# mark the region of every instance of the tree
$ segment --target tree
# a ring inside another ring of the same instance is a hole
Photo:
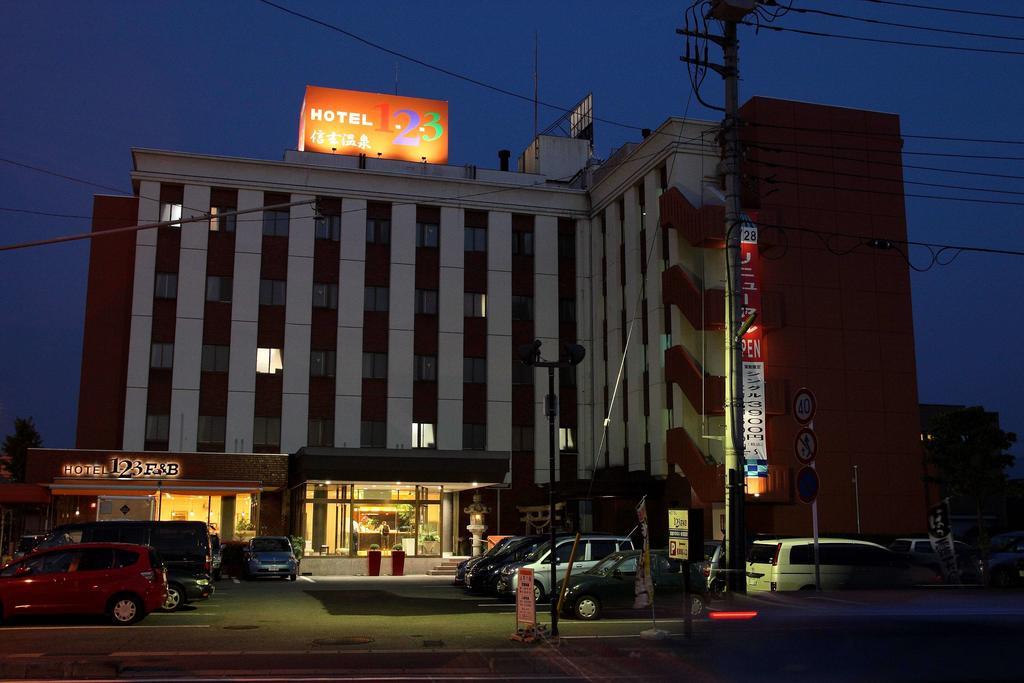
[[[14,424],[14,433],[6,436],[1,449],[10,457],[9,467],[14,481],[24,481],[28,448],[40,448],[43,444],[41,436],[35,427],[34,420],[30,417],[24,419],[15,417]]]
[[[982,520],[982,512],[987,501],[996,496],[1008,493],[1011,487],[1007,471],[1014,464],[1014,457],[1005,451],[1016,441],[1016,435],[1000,429],[996,417],[979,406],[956,410],[933,417],[925,440],[926,460],[933,468],[934,475],[925,476],[927,480],[941,485],[945,495],[969,497],[975,500],[980,550],[985,554],[987,542]]]

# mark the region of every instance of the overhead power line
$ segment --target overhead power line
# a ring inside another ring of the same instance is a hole
[[[961,137],[945,135],[931,135],[874,131],[859,131],[844,129],[822,128],[750,121],[744,123],[748,127],[781,129],[822,133],[889,138],[907,138],[927,140],[952,141],[993,144],[1024,145],[1024,140],[1016,140],[1010,139]]]
[[[910,169],[984,177],[1024,180],[1024,175],[1014,174],[1006,174],[939,167],[908,164],[900,162],[842,156],[836,155],[811,152],[804,150],[797,152],[783,150],[759,143],[748,142],[744,144],[748,148],[775,154],[796,153],[801,155],[838,161],[848,161]],[[808,168],[804,170],[816,170]]]
[[[826,10],[794,7],[789,7],[790,11],[802,14],[810,14],[863,23],[931,32],[964,36],[1017,41],[1024,41],[1024,36],[1016,36],[967,31],[945,28],[928,27],[912,24],[854,16]]]
[[[257,0],[268,6],[295,17],[343,35],[375,49],[434,71],[525,102],[538,104],[562,113],[571,113],[572,109],[536,99],[532,96],[527,95],[442,67],[368,39],[353,32],[336,25],[297,11],[268,0]],[[593,116],[593,120],[633,130],[645,130],[645,127]],[[652,134],[671,134],[652,131]]]
[[[1016,20],[1024,20],[1024,16],[974,10],[969,10],[960,8],[944,7],[918,3],[904,2],[893,0],[861,0],[859,1],[879,5],[886,5],[917,9],[966,15],[980,16]]]
[[[781,152],[798,152],[803,153],[804,148],[832,150],[853,151],[862,153],[923,156],[933,157],[960,158],[983,160],[1014,161],[1024,161],[1024,156],[1008,155],[987,155],[964,153],[914,151],[902,149],[870,149],[863,146],[857,146],[830,144],[820,144],[803,141],[793,142],[773,141],[769,143],[746,140],[742,143],[746,146],[752,145],[791,148],[787,150],[783,149],[775,150]]]
[[[945,196],[911,193],[895,192],[853,187],[818,184],[803,182],[784,180],[768,176],[750,175],[751,178],[762,181],[768,184],[780,184],[810,188],[881,195],[960,202],[1014,206],[1024,206],[1024,201],[1018,201]]]
[[[1013,56],[1024,56],[1024,51],[950,45],[899,40],[855,36],[802,29],[771,24],[763,24],[759,25],[749,21],[743,21],[744,25],[771,31],[793,33],[810,36],[893,45],[907,47],[925,48],[991,54],[999,54]]]

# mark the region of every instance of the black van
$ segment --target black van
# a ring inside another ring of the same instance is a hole
[[[156,549],[166,564],[168,577],[168,591],[163,610],[174,611],[190,601],[206,599],[214,592],[211,580],[212,550],[207,524],[200,522],[178,521],[106,521],[69,524],[55,527],[36,549],[86,542],[117,542],[151,546]]]

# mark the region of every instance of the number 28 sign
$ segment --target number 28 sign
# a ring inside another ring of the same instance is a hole
[[[307,86],[300,121],[298,150],[349,155],[364,154],[368,157],[444,163],[448,162],[448,103],[443,101]]]

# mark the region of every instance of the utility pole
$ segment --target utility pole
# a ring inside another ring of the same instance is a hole
[[[725,424],[724,445],[726,532],[726,560],[730,590],[742,593],[746,589],[745,570],[744,458],[742,429],[744,409],[743,402],[743,365],[740,332],[742,325],[743,302],[740,284],[740,252],[742,213],[740,167],[738,65],[737,23],[755,10],[758,0],[713,0],[709,16],[722,22],[724,35],[719,36],[683,30],[678,33],[713,41],[723,49],[723,62],[721,66],[709,63],[699,53],[692,59],[688,54],[682,61],[714,70],[723,78],[725,86],[725,104],[721,135],[725,189],[725,257],[726,261],[725,306]]]

